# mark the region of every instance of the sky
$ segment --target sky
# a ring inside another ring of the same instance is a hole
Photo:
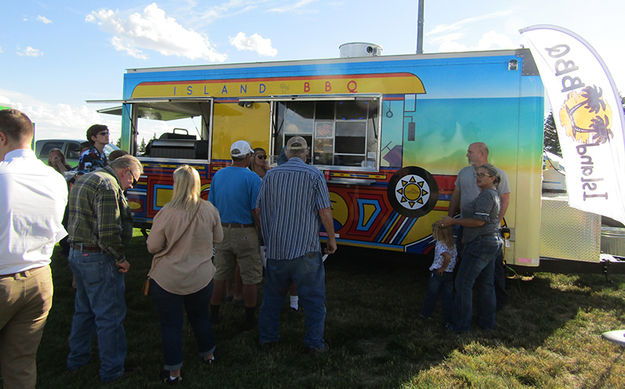
[[[100,123],[110,126],[112,143],[120,137],[121,118],[96,112],[113,104],[87,104],[87,100],[121,100],[124,71],[132,68],[291,60],[339,57],[339,45],[348,42],[373,42],[383,47],[383,55],[408,54],[416,52],[418,0],[373,1],[369,0],[191,0],[119,1],[22,0],[3,2],[0,14],[0,106],[8,106],[22,110],[36,123],[36,139],[61,138],[84,139],[86,130],[91,124]],[[625,54],[618,31],[625,14],[625,0],[599,0],[592,2],[577,0],[525,0],[521,2],[505,0],[439,1],[425,0],[423,48],[424,53],[518,48],[523,44],[518,29],[537,24],[553,24],[572,30],[590,43],[600,54],[610,70],[621,93],[625,95]],[[148,139],[154,134],[145,132],[138,137]]]

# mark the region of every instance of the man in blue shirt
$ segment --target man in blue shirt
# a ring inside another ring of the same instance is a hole
[[[268,347],[279,341],[279,316],[290,283],[295,281],[300,303],[306,314],[306,332],[304,341],[309,350],[316,352],[326,352],[328,347],[324,340],[325,306],[325,275],[319,239],[321,223],[328,235],[326,254],[332,254],[337,250],[329,194],[323,174],[316,168],[305,163],[309,150],[305,138],[297,136],[288,140],[286,147],[287,162],[268,171],[263,180],[258,197],[256,211],[260,216],[261,231],[267,250],[267,263],[263,297],[259,318],[259,332],[261,347]]]
[[[212,180],[208,199],[219,211],[224,232],[224,240],[215,246],[215,260],[216,272],[214,278],[214,288],[211,300],[211,320],[215,323],[219,323],[219,308],[224,296],[226,280],[232,280],[237,263],[241,272],[243,301],[245,308],[245,316],[244,329],[251,329],[256,325],[255,310],[257,302],[257,284],[262,281],[262,263],[260,257],[260,249],[254,210],[261,181],[259,176],[248,168],[253,151],[247,141],[239,140],[232,144],[231,149],[232,165],[217,171]]]

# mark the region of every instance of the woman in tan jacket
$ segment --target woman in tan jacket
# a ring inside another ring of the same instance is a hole
[[[164,361],[163,383],[175,383],[181,381],[180,371],[183,363],[182,344],[183,309],[185,309],[196,338],[199,353],[204,362],[211,363],[214,359],[215,342],[210,322],[209,306],[212,293],[215,268],[211,260],[213,243],[218,243],[224,238],[218,211],[211,203],[200,198],[200,179],[197,170],[185,164],[174,171],[174,187],[171,201],[164,206],[155,217],[147,243],[148,251],[154,255],[150,273],[150,293],[156,305],[161,323]]]

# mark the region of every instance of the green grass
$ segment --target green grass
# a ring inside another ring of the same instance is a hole
[[[340,247],[338,253],[330,257],[326,264],[327,298],[326,338],[331,348],[329,354],[318,356],[305,354],[303,344],[303,313],[282,312],[281,343],[270,352],[261,352],[258,347],[256,331],[242,332],[238,329],[244,313],[243,308],[226,305],[222,308],[222,323],[215,329],[217,366],[209,367],[199,363],[193,336],[189,327],[185,326],[183,386],[193,388],[446,388],[467,387],[490,388],[613,388],[625,386],[625,359],[622,354],[623,349],[600,338],[602,332],[625,327],[625,276],[612,276],[612,286],[600,275],[567,275],[539,274],[531,281],[510,280],[510,304],[497,318],[497,330],[489,332],[476,330],[468,335],[455,335],[442,328],[440,315],[425,321],[418,319],[427,281],[425,271],[428,260],[424,258]],[[141,236],[135,236],[128,256],[133,266],[126,277],[128,314],[125,323],[128,341],[127,376],[108,386],[116,388],[161,387],[158,378],[162,362],[159,322],[151,298],[142,296],[141,288],[151,261]],[[99,387],[97,355],[95,351],[91,362],[79,371],[71,373],[64,368],[73,306],[71,274],[66,260],[57,251],[53,258],[55,297],[38,354],[38,388]]]

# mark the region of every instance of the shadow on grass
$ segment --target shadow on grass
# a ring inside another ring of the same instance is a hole
[[[622,298],[599,293],[608,286],[600,275],[568,279],[560,277],[539,276],[530,282],[513,280],[509,283],[510,303],[497,317],[497,330],[488,332],[477,330],[468,335],[458,336],[442,328],[440,314],[429,320],[422,320],[418,317],[427,284],[427,270],[432,258],[342,247],[338,253],[329,257],[326,263],[327,312],[326,339],[331,347],[329,353],[319,356],[306,354],[303,346],[304,314],[284,310],[281,317],[281,342],[269,352],[261,352],[258,347],[257,331],[241,332],[240,327],[244,313],[243,308],[227,304],[222,307],[222,323],[214,329],[218,343],[216,366],[210,368],[200,363],[191,329],[186,325],[184,337],[185,364],[183,370],[185,387],[204,387],[209,386],[241,388],[322,387],[398,387],[408,382],[421,372],[441,363],[457,350],[470,350],[468,346],[477,342],[484,346],[532,349],[542,346],[553,333],[560,330],[582,310],[602,309],[615,311],[617,316],[625,315]],[[126,295],[128,310],[125,326],[128,340],[127,376],[110,387],[130,388],[159,386],[158,377],[162,360],[159,322],[151,299],[142,295],[141,289],[152,259],[146,252],[143,238],[137,235],[133,240],[129,255],[132,267],[126,278]],[[100,385],[97,376],[99,364],[95,342],[92,362],[75,373],[66,372],[65,361],[68,351],[67,343],[73,310],[73,292],[67,260],[55,252],[53,266],[55,293],[53,307],[48,320],[38,355],[39,387],[91,387]]]

